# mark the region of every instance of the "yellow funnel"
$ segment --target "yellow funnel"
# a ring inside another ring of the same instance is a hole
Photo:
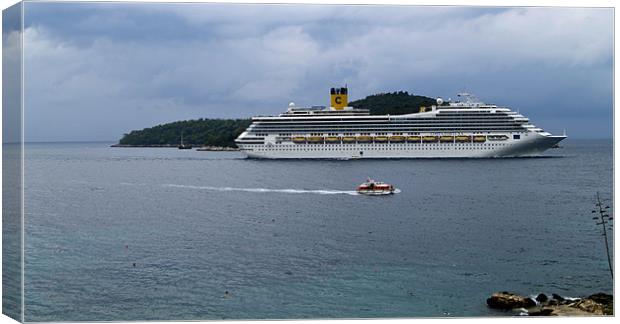
[[[348,89],[345,87],[341,88],[331,88],[330,93],[331,100],[330,105],[336,110],[341,110],[348,105]]]

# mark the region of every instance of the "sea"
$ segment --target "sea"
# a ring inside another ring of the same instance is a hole
[[[601,292],[613,293],[602,230],[591,217],[598,193],[613,215],[613,140],[567,140],[541,157],[486,159],[304,160],[248,160],[239,152],[210,152],[164,148],[112,148],[110,143],[29,143],[25,145],[24,211],[25,237],[25,321],[82,321],[385,318],[515,316],[519,314],[487,308],[486,299],[494,292],[507,291],[534,296],[541,293],[575,297]],[[390,196],[358,196],[354,189],[368,177],[393,184],[400,192]],[[609,238],[613,248],[613,231]]]

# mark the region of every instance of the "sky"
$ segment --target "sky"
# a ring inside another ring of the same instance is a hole
[[[600,8],[474,7],[301,5],[254,5],[166,3],[28,3],[24,6],[24,104],[27,141],[117,141],[124,133],[172,121],[199,118],[243,118],[281,113],[292,100],[298,105],[328,105],[330,87],[348,85],[350,100],[359,99],[376,93],[402,90],[431,97],[451,98],[459,91],[473,92],[483,101],[510,107],[529,117],[534,124],[554,133],[566,132],[571,138],[611,138],[613,125],[613,9]],[[10,41],[10,35],[3,35],[4,42]]]

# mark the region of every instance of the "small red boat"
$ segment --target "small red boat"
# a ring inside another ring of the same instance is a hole
[[[366,182],[362,184],[357,187],[357,191],[359,194],[370,195],[385,195],[394,194],[395,190],[396,190],[393,185],[382,182],[376,181],[369,178]]]

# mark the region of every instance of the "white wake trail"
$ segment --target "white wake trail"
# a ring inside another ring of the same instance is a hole
[[[200,186],[185,185],[171,184],[166,184],[161,186],[167,187],[180,188],[201,190],[220,191],[239,191],[243,192],[266,193],[279,193],[302,194],[310,194],[333,195],[341,194],[352,195],[358,195],[357,191],[330,190],[316,190],[294,189],[281,189],[259,188],[246,188],[224,187]]]

